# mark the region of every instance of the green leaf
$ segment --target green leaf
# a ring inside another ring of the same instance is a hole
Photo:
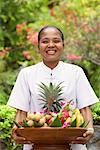
[[[41,127],[42,126],[39,122],[35,121],[34,122],[34,127]]]
[[[76,127],[76,117],[71,123],[71,127]]]
[[[80,127],[85,127],[85,121],[79,126]]]
[[[23,120],[23,126],[25,127],[29,127],[29,126],[25,120]]]
[[[23,126],[19,125],[15,120],[14,123],[18,128],[21,128]]]
[[[56,116],[52,123],[51,122],[50,127],[62,127],[62,124],[58,116]]]

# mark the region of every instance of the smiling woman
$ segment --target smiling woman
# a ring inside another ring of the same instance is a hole
[[[63,98],[66,104],[67,103],[71,100],[73,100],[73,109],[76,108],[80,109],[85,121],[89,123],[87,127],[88,128],[86,132],[84,133],[82,137],[75,138],[77,139],[71,143],[72,150],[86,150],[86,146],[81,144],[86,144],[91,138],[93,135],[93,124],[91,111],[89,107],[90,106],[99,101],[94,92],[87,79],[85,74],[82,69],[78,66],[60,61],[61,56],[64,50],[64,38],[63,34],[60,29],[54,26],[47,26],[43,28],[39,31],[38,38],[38,43],[39,53],[41,54],[43,61],[35,65],[30,66],[25,68],[21,70],[19,74],[16,82],[8,102],[8,105],[17,109],[16,117],[15,120],[16,122],[23,121],[26,117],[29,111],[30,112],[39,112],[43,111],[43,108],[41,108],[39,99],[40,99],[39,91],[39,87],[40,83],[46,84],[46,88],[49,84],[54,85],[52,84],[57,85],[61,83],[62,83],[63,97]],[[25,145],[25,150],[31,150],[32,146],[29,141],[28,141],[24,138],[17,135],[16,131],[17,127],[18,126],[14,125],[12,134],[12,138],[18,143],[28,144],[30,145]],[[52,99],[51,99],[47,98],[47,105],[50,101],[50,104]],[[58,104],[55,97],[54,102],[55,100],[58,106]]]
[[[43,59],[44,64],[45,64],[49,67],[53,69],[56,65],[57,66],[58,63],[63,52],[64,46],[64,37],[62,33],[58,28],[51,26],[49,27],[47,26],[43,28],[42,29],[39,33],[38,38],[39,46],[38,44],[39,50],[39,51]]]

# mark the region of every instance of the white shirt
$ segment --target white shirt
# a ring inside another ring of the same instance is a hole
[[[8,103],[9,106],[28,112],[38,112],[42,111],[39,98],[39,84],[42,82],[47,85],[51,82],[54,84],[58,84],[62,82],[63,89],[63,93],[65,93],[61,96],[65,99],[66,102],[71,100],[75,101],[74,102],[73,108],[77,107],[80,109],[98,102],[98,99],[95,94],[84,73],[82,69],[78,66],[62,62],[61,60],[58,65],[53,69],[51,69],[48,67],[42,62],[38,63],[38,64],[27,67],[21,70],[19,74],[14,87],[10,96]]]

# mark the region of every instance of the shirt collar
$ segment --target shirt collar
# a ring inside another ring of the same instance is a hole
[[[62,61],[59,61],[58,65],[54,68],[52,69],[45,65],[43,61],[42,62],[42,66],[43,70],[49,73],[53,72],[51,73],[55,72],[60,69],[62,65]]]

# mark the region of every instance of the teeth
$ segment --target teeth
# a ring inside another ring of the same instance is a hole
[[[50,50],[48,51],[47,52],[47,53],[52,55],[55,54],[55,51],[53,50],[54,51]]]

